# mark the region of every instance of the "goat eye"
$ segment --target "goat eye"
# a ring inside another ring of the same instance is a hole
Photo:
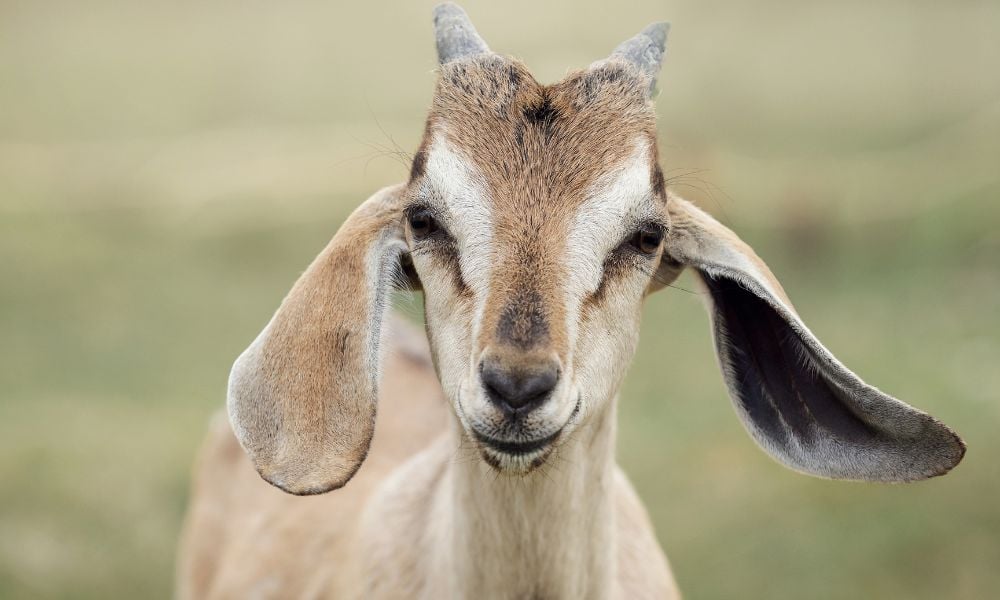
[[[412,232],[415,237],[424,237],[432,233],[437,230],[437,225],[434,218],[427,209],[419,209],[410,213],[408,217],[409,225]]]
[[[664,235],[662,227],[656,225],[649,224],[641,226],[635,233],[630,241],[631,245],[637,250],[645,254],[650,255],[657,252],[663,239]]]

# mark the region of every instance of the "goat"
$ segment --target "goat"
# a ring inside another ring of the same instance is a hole
[[[385,188],[359,206],[292,288],[271,320],[233,366],[228,389],[228,419],[216,420],[200,456],[179,559],[178,595],[185,598],[301,597],[372,598],[678,598],[674,578],[639,499],[615,460],[617,390],[636,348],[643,299],[691,268],[703,289],[721,370],[739,417],[759,447],[789,468],[820,477],[887,482],[914,481],[946,473],[962,459],[965,443],[946,425],[867,384],[838,361],[805,326],[766,264],[728,228],[666,189],[658,162],[652,97],[665,47],[667,24],[652,24],[602,60],[552,85],[540,85],[520,62],[491,52],[460,8],[446,3],[434,9],[439,75],[426,128],[407,183]],[[427,340],[389,315],[387,299],[394,285],[423,291]]]

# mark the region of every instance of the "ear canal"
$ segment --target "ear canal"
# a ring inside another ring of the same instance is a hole
[[[490,49],[477,32],[463,9],[453,3],[448,2],[437,5],[434,9],[433,14],[436,42],[439,64],[444,64],[476,55],[490,53]]]
[[[894,482],[919,480],[946,473],[961,461],[966,447],[957,434],[936,419],[870,386],[839,362],[803,324],[767,266],[735,234],[686,201],[671,196],[668,204],[672,225],[665,252],[671,260],[694,269],[707,290],[715,344],[723,374],[736,409],[749,433],[767,453],[790,468],[817,476],[841,479]]]
[[[381,190],[360,206],[346,221],[332,240],[301,276],[266,327],[236,361],[230,374],[227,404],[235,434],[263,479],[293,494],[317,494],[341,487],[352,477],[365,458],[374,430],[380,359],[380,338],[391,284],[404,244],[401,237],[400,186]]]
[[[648,26],[636,35],[618,45],[608,58],[591,66],[593,67],[614,60],[623,61],[633,66],[649,79],[649,90],[650,95],[654,92],[662,65],[662,61],[665,53],[667,37],[670,29],[670,24],[666,22],[657,22]]]

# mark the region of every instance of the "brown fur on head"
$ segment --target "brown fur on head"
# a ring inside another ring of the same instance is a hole
[[[314,493],[344,485],[368,449],[377,393],[380,327],[395,270],[402,260],[408,280],[424,291],[427,329],[436,369],[465,436],[477,445],[487,463],[505,472],[526,473],[540,464],[579,428],[596,419],[611,418],[614,396],[636,347],[642,299],[690,266],[705,285],[721,365],[737,410],[749,432],[765,450],[790,467],[821,476],[892,481],[919,479],[945,472],[960,461],[965,447],[953,432],[929,416],[869,386],[836,360],[804,326],[766,265],[730,231],[689,204],[666,193],[657,160],[654,108],[650,97],[664,49],[666,25],[653,25],[618,47],[611,56],[550,86],[538,83],[520,62],[491,53],[460,8],[447,4],[435,9],[441,70],[424,137],[407,185],[386,189],[361,206],[296,285],[268,327],[234,365],[228,404],[236,433],[265,479],[295,493]]]

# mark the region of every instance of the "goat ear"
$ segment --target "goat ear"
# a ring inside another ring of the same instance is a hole
[[[388,294],[405,245],[402,239],[401,195],[402,185],[381,190],[357,208],[293,287],[267,326],[236,361],[230,374],[227,405],[234,432],[263,479],[292,494],[319,494],[342,486],[353,476],[366,456],[374,430],[380,358],[379,351],[382,326],[388,304]]]
[[[894,482],[918,480],[946,473],[962,459],[966,447],[956,433],[932,417],[870,386],[839,362],[803,324],[767,266],[734,233],[686,201],[671,196],[668,205],[671,224],[660,276],[672,278],[685,266],[693,268],[706,289],[717,354],[733,403],[748,432],[768,454],[792,469],[828,478]]]

